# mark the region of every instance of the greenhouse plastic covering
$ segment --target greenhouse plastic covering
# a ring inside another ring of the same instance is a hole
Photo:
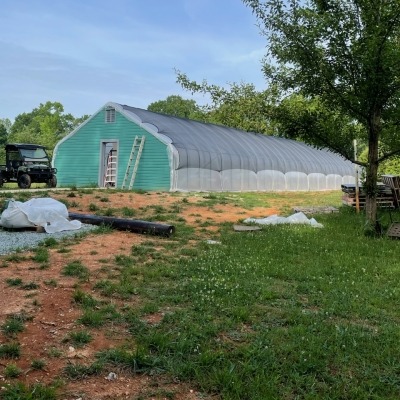
[[[194,191],[248,191],[323,190],[340,189],[342,183],[355,183],[353,164],[331,151],[315,148],[300,142],[278,137],[246,132],[223,126],[204,123],[156,113],[141,109],[113,103],[108,103],[119,109],[122,113],[168,145],[171,165],[171,190]]]

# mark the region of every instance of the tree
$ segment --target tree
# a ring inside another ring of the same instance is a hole
[[[8,134],[6,129],[4,125],[0,124],[0,164],[4,164],[5,162],[5,151],[4,147],[7,142]]]
[[[6,127],[0,122],[0,148],[3,148],[6,143],[7,143],[8,137],[8,132]]]
[[[245,4],[252,8],[268,41],[269,51],[264,62],[264,73],[270,82],[278,83],[288,93],[296,91],[308,98],[317,96],[327,109],[334,109],[362,126],[361,132],[363,140],[368,144],[368,160],[364,163],[358,162],[366,168],[366,214],[371,226],[375,226],[377,209],[376,200],[377,173],[379,164],[393,155],[400,152],[400,136],[394,132],[398,129],[400,94],[400,2],[396,0],[291,0],[242,0]],[[352,132],[346,136],[331,134],[325,136],[324,140],[330,148],[354,162],[347,150],[351,144]],[[379,152],[380,143],[391,150],[384,152]],[[313,142],[313,133],[311,129],[307,136]]]
[[[236,128],[241,130],[267,134],[273,134],[275,130],[274,125],[271,119],[271,112],[276,102],[277,96],[275,88],[259,92],[253,84],[245,83],[233,83],[229,85],[229,90],[218,85],[210,84],[205,80],[200,84],[189,79],[187,75],[178,71],[177,74],[177,82],[185,89],[192,93],[199,93],[210,96],[211,104],[204,107],[204,121],[219,124]]]
[[[354,150],[352,140],[364,136],[363,127],[359,124],[355,123],[348,115],[341,113],[335,108],[329,108],[323,103],[319,97],[308,99],[301,95],[295,93],[282,100],[278,106],[273,110],[273,116],[276,121],[278,127],[279,135],[285,137],[292,138],[320,147],[330,147],[334,151],[349,159],[354,158]],[[335,142],[326,140],[335,134]]]
[[[32,112],[19,114],[16,118],[14,123],[11,127],[9,136],[9,140],[16,142],[27,143],[34,143],[46,146],[51,154],[57,142],[89,116],[84,116],[77,119],[70,114],[65,114],[63,105],[58,102],[51,102],[49,101],[44,104],[40,104],[37,108],[33,109]]]
[[[1,119],[0,117],[0,125],[4,127],[7,133],[7,135],[10,131],[12,125],[11,121],[7,118]]]
[[[3,119],[0,119],[0,164],[5,163],[5,151],[4,147],[8,140],[8,136],[11,126],[11,121],[7,118]]]
[[[200,109],[194,100],[184,99],[178,95],[172,95],[163,100],[156,101],[150,104],[147,109],[154,112],[161,113],[178,117],[196,119],[197,114],[200,113]]]

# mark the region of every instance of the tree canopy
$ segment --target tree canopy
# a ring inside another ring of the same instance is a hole
[[[177,74],[177,82],[185,89],[191,92],[192,94],[197,93],[208,95],[211,100],[211,104],[203,107],[204,112],[203,117],[204,121],[223,125],[236,128],[241,130],[267,134],[273,134],[275,129],[274,124],[271,118],[271,113],[276,101],[277,92],[273,89],[269,89],[262,91],[257,91],[254,85],[249,83],[230,83],[228,89],[214,84],[209,84],[205,79],[200,83],[190,80],[187,75],[178,71]]]
[[[394,154],[400,152],[400,136],[396,133],[399,119],[400,85],[400,2],[396,0],[269,0],[265,1],[253,0],[242,0],[245,4],[251,7],[267,40],[269,50],[264,61],[263,69],[268,81],[278,85],[287,93],[299,92],[308,100],[317,97],[327,110],[333,110],[363,127],[357,132],[368,145],[368,159],[363,165],[366,169],[366,179],[365,186],[367,198],[366,208],[368,220],[374,225],[376,218],[376,193],[377,173],[379,164]],[[353,129],[343,134],[328,133],[323,137],[324,141],[330,148],[348,158],[352,159],[348,151],[355,133]],[[310,129],[307,135],[309,141],[319,143],[322,136],[316,135]]]
[[[198,119],[201,110],[194,99],[184,99],[178,95],[169,95],[165,100],[161,100],[154,102],[149,105],[147,109],[154,112],[170,115],[183,118]]]
[[[5,123],[4,125],[2,120],[0,120],[0,164],[5,157],[5,152],[4,147],[7,142],[8,137],[8,133]]]
[[[12,142],[31,143],[40,144],[46,146],[51,154],[57,142],[87,118],[87,115],[79,118],[75,118],[70,114],[65,114],[63,105],[58,102],[51,102],[49,101],[44,104],[40,104],[39,106],[28,113],[22,113],[17,116],[11,127],[8,137],[8,141]]]

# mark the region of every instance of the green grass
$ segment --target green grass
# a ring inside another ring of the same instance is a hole
[[[28,258],[20,254],[15,253],[10,255],[5,258],[6,261],[19,263],[24,261]]]
[[[23,282],[21,278],[8,278],[7,277],[6,282],[9,286],[21,286]]]
[[[78,260],[76,260],[69,263],[65,266],[64,266],[62,270],[62,274],[66,276],[70,276],[77,277],[82,280],[88,279],[88,278],[90,274],[89,269],[85,266]]]
[[[47,386],[42,384],[36,384],[28,386],[19,382],[12,384],[4,384],[0,396],[1,400],[57,400],[56,388],[51,386]]]
[[[123,207],[121,210],[122,215],[125,217],[132,217],[136,215],[137,213],[137,211],[135,209],[127,207]]]
[[[49,252],[47,248],[45,247],[41,247],[41,246],[34,249],[34,251],[35,255],[32,258],[35,262],[40,263],[47,263],[49,260]],[[53,245],[52,243],[54,243],[51,241],[46,243],[51,243],[49,247]],[[47,246],[46,244],[43,245]]]
[[[90,203],[89,206],[89,210],[93,212],[96,211],[100,210],[99,209],[99,208],[96,204],[92,203]]]
[[[85,307],[83,308],[83,312],[81,316],[78,320],[78,322],[87,327],[94,328],[99,328],[110,322],[114,324],[123,320],[115,305],[110,303],[102,306],[97,306],[93,308]]]
[[[11,343],[8,343],[0,344],[0,358],[10,359],[19,358],[20,354],[20,344],[15,342]]]
[[[46,361],[42,359],[35,359],[31,361],[30,368],[34,370],[42,370],[44,369],[46,365]]]
[[[104,366],[100,363],[96,362],[89,365],[85,365],[76,363],[69,362],[64,369],[64,375],[68,378],[72,380],[80,380],[92,375],[97,375],[102,372]]]
[[[81,330],[81,331],[70,332],[68,336],[67,341],[73,343],[71,344],[77,347],[82,347],[91,342],[93,339],[92,335],[89,332],[85,330]]]
[[[310,399],[398,399],[400,391],[400,312],[400,275],[399,242],[386,237],[370,238],[364,236],[364,216],[342,208],[338,214],[316,215],[316,220],[325,226],[320,229],[300,225],[263,227],[259,232],[234,232],[230,223],[219,224],[219,232],[199,232],[187,224],[174,220],[176,234],[169,238],[148,237],[139,245],[133,245],[130,255],[114,254],[106,259],[107,265],[101,273],[95,274],[72,294],[73,305],[81,310],[80,322],[87,330],[81,338],[68,337],[69,341],[86,341],[82,337],[100,328],[111,333],[125,332],[119,346],[97,353],[97,362],[87,365],[67,363],[63,376],[69,379],[81,379],[91,375],[116,370],[148,374],[187,383],[203,395],[221,400]],[[276,207],[283,203],[285,213],[291,213],[291,206],[326,205],[340,206],[340,193],[235,193],[201,194],[201,205],[207,207],[222,204],[238,205],[249,210],[243,217],[252,216],[251,207]],[[167,209],[154,207],[146,211],[176,219]],[[383,211],[378,213],[382,224],[386,229],[390,222],[389,214]],[[79,277],[82,264],[76,261],[69,274]],[[15,358],[10,353],[2,344],[0,348],[0,358]],[[219,240],[219,245],[207,245],[204,237]],[[179,207],[185,207],[187,202],[182,200]],[[108,232],[99,228],[99,234]]]
[[[43,245],[44,247],[48,247],[52,248],[57,246],[58,242],[55,238],[51,237],[46,239],[40,244]]]
[[[97,307],[99,302],[95,299],[89,294],[79,289],[73,293],[73,301],[81,306],[85,309],[92,309],[96,307]]]
[[[105,323],[105,319],[103,313],[97,310],[86,309],[83,313],[81,317],[79,318],[79,322],[87,327],[98,328],[104,325]]]
[[[7,317],[5,322],[1,325],[1,331],[5,336],[10,337],[14,337],[25,329],[24,322],[26,321],[26,317],[22,315],[12,315]]]
[[[97,357],[100,363],[108,366],[127,369],[133,373],[150,373],[155,371],[156,366],[153,360],[149,357],[137,350],[135,352],[122,348],[111,349],[102,351],[97,354]]]
[[[26,290],[34,290],[39,288],[40,286],[40,285],[34,282],[29,282],[21,285],[21,289]]]
[[[21,376],[22,371],[16,364],[10,363],[9,365],[8,363],[4,369],[4,376],[7,378],[17,378],[20,374]]]
[[[45,279],[44,284],[51,287],[57,287],[58,285],[57,280],[53,279],[48,279],[50,280],[46,280]]]
[[[59,358],[63,355],[62,350],[59,349],[55,347],[50,347],[47,351],[47,355],[52,358]]]
[[[380,399],[397,398],[400,388],[399,369],[400,349],[398,345],[400,338],[398,305],[400,301],[400,263],[398,259],[398,242],[385,238],[367,239],[363,233],[363,217],[346,209],[337,214],[315,216],[325,227],[321,229],[298,225],[265,227],[259,232],[233,232],[229,223],[221,225],[220,245],[208,246],[201,244],[192,248],[185,245],[194,233],[183,224],[186,234],[175,235],[173,240],[180,243],[179,251],[174,250],[174,257],[164,256],[145,265],[133,262],[137,257],[152,256],[159,251],[153,246],[134,246],[131,256],[116,257],[114,263],[120,266],[118,280],[98,282],[97,289],[104,295],[116,295],[123,285],[124,279],[133,280],[142,303],[142,311],[149,305],[148,313],[168,310],[157,324],[140,323],[140,316],[125,313],[124,317],[136,346],[117,354],[101,355],[103,363],[109,358],[122,367],[135,364],[133,355],[138,348],[144,363],[143,369],[170,374],[180,380],[193,382],[205,393],[217,393],[221,399],[262,399],[277,398],[300,399]],[[381,215],[382,220],[387,224],[389,216]]]

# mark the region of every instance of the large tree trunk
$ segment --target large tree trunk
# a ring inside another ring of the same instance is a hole
[[[366,198],[366,203],[365,208],[367,221],[371,227],[376,227],[377,215],[377,192],[378,160],[379,154],[378,152],[379,140],[381,129],[381,122],[380,113],[375,113],[369,122],[369,139],[368,164],[366,172],[366,180],[365,184]]]

